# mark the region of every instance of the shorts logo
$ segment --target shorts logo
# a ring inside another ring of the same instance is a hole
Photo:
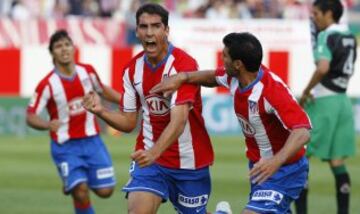
[[[185,207],[187,207],[191,208],[203,206],[207,204],[208,200],[208,195],[206,194],[198,196],[192,197],[187,197],[183,195],[179,194],[178,197],[178,203]]]
[[[114,171],[113,167],[108,167],[110,168],[106,168],[97,170],[97,177],[98,179],[102,179],[109,178],[114,176]]]
[[[277,203],[275,204],[280,204],[284,196],[283,195],[283,194],[273,190],[258,190],[253,193],[251,199],[253,201],[271,201]]]
[[[168,114],[170,110],[170,104],[169,100],[165,98],[155,94],[156,95],[152,95],[145,97],[145,101],[148,107],[150,114],[153,115],[160,116]]]
[[[254,136],[256,132],[254,127],[242,116],[240,114],[236,114],[241,127],[244,134],[245,135],[249,137],[253,137]]]

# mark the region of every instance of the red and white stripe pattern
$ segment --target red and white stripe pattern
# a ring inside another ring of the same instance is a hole
[[[307,115],[299,105],[294,97],[288,88],[277,75],[271,72],[266,68],[262,66],[259,72],[257,79],[247,87],[240,89],[238,80],[227,75],[224,69],[218,69],[216,74],[218,83],[230,89],[231,94],[234,96],[234,108],[244,134],[246,138],[247,152],[247,157],[252,161],[256,162],[262,158],[267,158],[271,157],[279,151],[284,145],[292,129],[303,127],[310,129],[311,127],[310,121]],[[304,155],[305,149],[303,148],[293,157],[287,162],[290,163],[299,159]]]
[[[103,86],[97,74],[92,66],[81,64],[76,64],[76,72],[71,78],[62,76],[55,70],[51,71],[46,77],[42,79],[36,88],[34,95],[30,101],[27,111],[38,115],[46,108],[49,114],[51,120],[59,120],[61,124],[57,132],[50,132],[51,138],[58,143],[63,143],[70,139],[79,138],[96,135],[99,131],[99,127],[93,114],[85,110],[81,105],[82,98],[85,94],[91,91],[96,91],[102,94]]]
[[[133,112],[141,108],[143,115],[140,132],[137,141],[136,150],[141,149],[149,149],[154,145],[170,121],[170,112],[172,107],[186,103],[190,103],[192,107],[183,132],[179,137],[161,156],[156,162],[164,167],[187,169],[195,169],[210,165],[213,161],[213,152],[209,137],[205,129],[204,121],[201,115],[202,107],[199,87],[192,85],[185,85],[181,87],[173,94],[171,98],[166,98],[159,95],[150,94],[149,90],[163,79],[170,75],[181,72],[193,71],[197,69],[197,64],[195,60],[178,48],[170,48],[167,58],[164,62],[155,68],[151,68],[147,62],[143,53],[136,56],[124,70],[123,81],[123,87],[120,91],[123,95],[120,104],[122,111],[129,112]]]

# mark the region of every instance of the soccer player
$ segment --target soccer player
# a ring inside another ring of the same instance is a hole
[[[242,212],[246,214],[255,213],[288,213],[290,209],[290,202],[297,198],[305,183],[308,171],[308,163],[304,155],[305,151],[304,146],[309,139],[310,122],[306,114],[281,79],[261,64],[262,58],[262,46],[256,37],[249,33],[230,33],[224,37],[223,42],[225,46],[223,50],[223,57],[225,68],[219,68],[215,70],[182,73],[169,77],[153,88],[150,92],[157,93],[163,92],[165,97],[183,84],[198,84],[210,87],[221,85],[229,88],[234,100],[234,109],[245,138],[247,149],[246,154],[249,160],[251,191],[249,197],[249,201]]]
[[[206,207],[209,197],[211,188],[209,167],[213,162],[214,155],[210,140],[204,125],[204,121],[201,114],[202,110],[202,105],[199,86],[191,85],[184,85],[175,92],[171,98],[166,98],[158,94],[150,94],[149,90],[163,79],[175,73],[192,71],[197,69],[197,62],[190,56],[182,50],[172,45],[168,40],[169,31],[168,20],[169,13],[161,6],[157,4],[145,4],[138,9],[136,15],[136,33],[142,45],[144,50],[132,59],[124,70],[122,78],[123,86],[121,93],[120,111],[109,111],[102,106],[98,97],[95,93],[90,93],[84,97],[84,107],[99,116],[116,129],[125,132],[131,132],[137,124],[138,112],[143,113],[135,150],[130,156],[134,160],[130,167],[130,180],[123,188],[128,200],[128,213],[156,213],[161,203],[169,199],[177,211],[184,214],[201,213],[206,213]]]
[[[343,6],[339,0],[316,0],[313,4],[313,17],[316,25],[319,30],[315,52],[316,69],[302,95],[300,102],[306,109],[313,123],[314,128],[312,133],[312,137],[308,147],[307,154],[309,157],[314,156],[328,162],[335,178],[338,213],[349,213],[350,189],[350,178],[344,162],[345,158],[355,154],[355,131],[351,100],[347,97],[346,92],[349,81],[354,71],[354,65],[356,57],[356,39],[346,26],[338,24],[343,12]],[[298,212],[301,213],[306,213],[306,205]],[[306,201],[306,197],[304,197],[303,201]]]
[[[51,154],[60,176],[63,182],[63,190],[65,194],[71,194],[74,204],[76,214],[90,214],[95,213],[90,201],[89,187],[94,193],[103,198],[111,197],[115,183],[114,171],[110,155],[99,135],[99,126],[96,121],[95,115],[85,110],[82,106],[82,97],[87,93],[91,91],[95,91],[100,94],[107,100],[116,103],[120,102],[120,94],[108,87],[102,84],[96,72],[92,66],[87,64],[75,64],[74,59],[74,45],[67,32],[63,30],[59,30],[52,35],[50,39],[49,49],[54,63],[54,69],[40,81],[30,102],[27,111],[27,123],[32,127],[39,130],[49,130],[51,139]],[[50,117],[49,121],[44,119],[39,115],[45,107]]]

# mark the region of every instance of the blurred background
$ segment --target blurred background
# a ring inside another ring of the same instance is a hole
[[[37,84],[53,67],[51,58],[47,48],[49,36],[57,29],[64,28],[69,32],[76,46],[76,61],[93,64],[103,82],[117,89],[121,88],[119,75],[124,65],[137,53],[142,49],[135,35],[136,20],[135,13],[139,6],[147,2],[156,2],[164,5],[170,12],[170,40],[174,45],[184,49],[196,59],[201,69],[214,68],[221,65],[222,37],[229,32],[238,31],[248,31],[256,35],[263,44],[264,54],[264,64],[277,73],[290,87],[296,96],[300,95],[315,68],[313,57],[310,28],[311,0],[159,0],[155,1],[135,0],[0,0],[0,166],[0,214],[31,213],[72,213],[71,199],[61,195],[61,185],[49,154],[49,139],[46,132],[38,132],[27,127],[25,123],[25,108]],[[202,88],[203,112],[208,130],[211,134],[216,153],[216,160],[212,171],[213,191],[209,206],[210,210],[215,208],[216,201],[228,200],[234,208],[235,213],[239,213],[247,201],[248,184],[247,177],[247,162],[244,157],[244,145],[240,127],[232,109],[232,101],[227,91],[221,88],[215,89]],[[110,200],[102,200],[94,197],[97,213],[126,213],[126,201],[119,189],[128,180],[127,169],[130,160],[129,156],[135,141],[135,135],[123,135],[103,125],[104,138],[113,157],[118,179],[118,191]],[[335,198],[331,173],[326,164],[314,159],[311,163],[309,213],[335,213]],[[347,25],[360,41],[360,0],[344,0],[345,13],[341,20],[342,24]],[[349,160],[349,170],[352,176],[353,186],[351,209],[352,213],[360,213],[360,166],[360,154]],[[350,83],[349,94],[352,99],[357,132],[360,136],[360,80],[360,63],[358,58],[353,78]],[[175,213],[170,205],[165,205],[159,213]]]

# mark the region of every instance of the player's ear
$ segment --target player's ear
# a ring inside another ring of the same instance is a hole
[[[136,26],[135,30],[135,34],[137,38],[139,38],[138,31],[138,26]]]
[[[169,30],[170,30],[169,26],[166,26],[165,29],[166,37],[170,36],[169,35]]]
[[[239,59],[235,59],[237,60],[234,60],[232,64],[233,64],[233,66],[236,70],[240,70],[243,66],[243,64],[241,60]]]

